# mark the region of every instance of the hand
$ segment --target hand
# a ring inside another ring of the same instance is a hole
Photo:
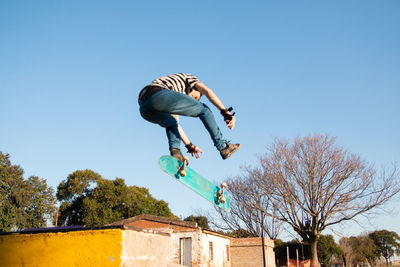
[[[198,153],[202,153],[202,150],[198,147],[192,144],[192,143],[188,143],[190,144],[185,145],[188,150],[187,152],[191,154],[193,156],[198,159],[199,157],[200,159],[200,154]]]
[[[203,153],[201,149],[200,148],[196,146],[195,149],[195,151],[194,152],[190,152],[191,155],[198,159],[199,157],[200,159],[200,153]]]
[[[226,121],[227,127],[231,130],[233,130],[234,129],[236,120],[234,116],[233,116],[231,120],[230,121],[226,120],[225,123]]]
[[[236,120],[234,116],[235,114],[235,112],[231,113],[231,112],[233,108],[231,107],[227,109],[224,109],[226,108],[220,110],[221,115],[224,117],[224,120],[227,125],[228,128],[232,130],[234,129],[235,124]]]

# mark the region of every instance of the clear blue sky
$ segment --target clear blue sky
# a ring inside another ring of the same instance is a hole
[[[157,165],[158,157],[168,152],[164,130],[143,120],[138,113],[137,95],[140,89],[156,77],[179,72],[193,73],[216,92],[226,106],[233,106],[237,113],[237,126],[232,132],[224,126],[220,115],[216,115],[226,138],[242,144],[242,149],[229,160],[222,161],[199,120],[182,119],[182,125],[193,142],[205,151],[201,160],[192,160],[191,166],[211,180],[218,182],[239,174],[241,164],[256,164],[256,155],[265,151],[275,138],[291,138],[317,133],[337,136],[337,144],[373,163],[378,169],[400,160],[400,15],[400,1],[175,1],[0,1],[0,151],[11,154],[11,161],[25,169],[25,177],[36,175],[46,179],[54,188],[74,170],[90,168],[108,179],[125,178],[127,184],[147,187],[155,198],[166,200],[175,214],[186,218],[196,209],[209,209],[210,204],[162,172]],[[361,227],[354,223],[346,224],[340,231],[351,236],[380,227],[400,233],[399,197],[388,207],[396,211],[390,215],[382,215]]]

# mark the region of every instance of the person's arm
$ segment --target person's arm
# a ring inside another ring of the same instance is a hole
[[[171,114],[171,116],[173,116],[176,120],[178,123],[178,131],[180,135],[180,137],[182,141],[185,145],[189,145],[191,143],[190,141],[183,130],[179,123],[179,116],[175,114]]]
[[[207,97],[210,102],[221,111],[226,109],[222,102],[221,101],[214,92],[203,83],[201,82],[199,82],[195,84],[195,89]],[[231,117],[233,118],[229,121],[226,121],[226,123],[229,129],[233,130],[234,129],[236,120],[234,116]],[[226,112],[231,115],[233,115],[228,111]]]
[[[179,116],[175,114],[171,114],[176,120],[178,123],[178,130],[180,137],[182,141],[185,145],[187,147],[191,145],[193,146],[189,139],[183,130],[183,129],[179,123]],[[202,153],[202,151],[199,147],[195,146],[194,147],[194,152],[190,152],[191,154],[197,158],[200,158],[200,154],[198,153]]]

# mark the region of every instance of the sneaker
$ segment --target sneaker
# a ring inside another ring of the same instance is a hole
[[[171,148],[170,151],[171,156],[176,158],[180,161],[183,162],[184,157],[183,156],[180,149],[178,148]]]
[[[228,142],[226,142],[226,147],[221,150],[220,151],[221,156],[224,160],[231,156],[234,153],[238,150],[240,149],[241,145],[239,144],[231,144]]]

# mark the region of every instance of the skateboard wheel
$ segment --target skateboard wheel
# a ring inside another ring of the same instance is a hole
[[[220,200],[221,203],[225,203],[226,202],[226,198],[225,197],[221,197]]]
[[[180,176],[185,177],[186,176],[186,172],[187,171],[183,170],[179,172]]]
[[[226,188],[227,186],[228,185],[224,182],[221,184],[221,188]]]

